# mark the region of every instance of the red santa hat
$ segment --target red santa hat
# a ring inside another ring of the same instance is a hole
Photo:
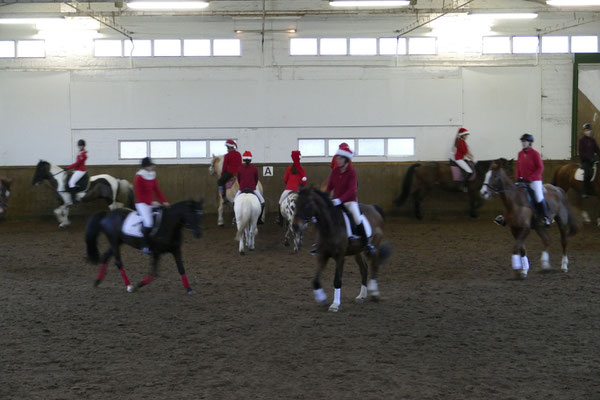
[[[242,156],[242,160],[250,160],[251,162],[252,158],[252,153],[249,151],[245,151]]]
[[[232,147],[236,149],[238,148],[237,144],[234,140],[230,139],[227,139],[225,145],[228,147]]]
[[[342,156],[347,158],[351,161],[353,157],[353,153],[352,151],[347,143],[344,142],[340,144],[338,149],[335,154],[337,156]]]
[[[462,127],[458,130],[457,136],[460,137],[467,135],[470,135],[470,133],[466,128]]]

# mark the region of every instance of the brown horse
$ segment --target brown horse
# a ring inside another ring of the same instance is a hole
[[[473,169],[475,173],[475,178],[466,182],[466,183],[455,181],[452,174],[451,166],[449,162],[438,162],[418,163],[410,166],[405,176],[401,193],[394,203],[398,206],[402,206],[409,196],[412,195],[415,215],[418,220],[424,219],[421,207],[421,203],[434,186],[438,186],[442,189],[449,192],[460,192],[463,187],[466,187],[469,201],[469,214],[473,219],[478,217],[477,210],[483,203],[480,196],[479,191],[483,183],[484,176],[492,161],[480,161],[476,163]],[[503,163],[506,167],[512,168],[512,161],[508,161],[503,158],[497,161]]]
[[[581,210],[583,220],[587,223],[591,222],[588,212],[583,209],[583,181],[576,180],[575,176],[577,171],[580,167],[578,163],[569,163],[560,167],[554,172],[552,182],[553,185],[560,187],[567,193],[569,189],[573,189],[576,193],[574,206]],[[600,194],[600,172],[599,170],[591,183],[596,195]],[[600,216],[597,220],[597,225],[600,226]]]
[[[550,270],[548,247],[549,249],[549,234],[538,217],[528,198],[527,189],[518,184],[514,184],[500,165],[493,162],[485,177],[484,185],[481,190],[481,194],[485,199],[489,198],[494,194],[499,194],[505,209],[505,220],[515,239],[512,258],[512,267],[517,277],[522,279],[526,277],[529,269],[529,262],[524,242],[531,230],[535,230],[542,240],[544,247],[541,256],[542,270]],[[560,188],[546,183],[544,196],[548,206],[548,216],[556,221],[561,237],[561,243],[563,252],[561,269],[564,273],[568,271],[567,242],[567,237],[575,234],[579,229],[578,223],[569,205],[565,192]]]
[[[13,179],[2,176],[0,176],[0,218],[6,215],[8,207],[8,201],[11,194],[10,188],[12,183],[13,183]]]
[[[319,190],[308,188],[299,192],[296,202],[296,213],[294,218],[293,227],[295,231],[302,231],[312,220],[316,218],[319,235],[319,240],[317,252],[318,267],[313,282],[314,295],[317,302],[324,305],[327,299],[320,282],[320,275],[324,269],[329,258],[333,258],[336,263],[334,282],[335,293],[333,303],[329,306],[329,311],[338,312],[341,303],[340,299],[344,261],[346,256],[354,255],[360,268],[361,278],[361,290],[355,301],[364,302],[369,295],[376,302],[379,298],[377,278],[380,265],[389,257],[391,250],[388,244],[382,244],[384,220],[383,212],[378,206],[360,204],[360,209],[371,225],[373,232],[371,242],[377,250],[371,255],[366,255],[366,249],[360,238],[348,238],[344,214],[341,207],[335,207],[327,195]],[[365,260],[365,255],[371,260],[371,274],[367,287],[368,266]]]

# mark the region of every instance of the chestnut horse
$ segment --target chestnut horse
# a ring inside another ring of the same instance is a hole
[[[554,172],[552,182],[553,185],[560,187],[566,192],[570,189],[574,190],[576,194],[574,206],[581,210],[583,220],[587,223],[591,222],[588,212],[583,209],[583,199],[582,195],[583,187],[583,181],[576,180],[575,177],[577,171],[581,166],[577,163],[569,163],[560,167]],[[591,183],[596,195],[600,195],[600,172],[599,170]],[[600,226],[600,216],[597,219],[597,225]],[[594,164],[598,167],[598,162]]]
[[[513,183],[504,170],[499,164],[492,162],[489,170],[485,176],[484,184],[481,190],[481,195],[488,200],[493,194],[499,194],[505,209],[505,220],[515,239],[512,258],[512,266],[517,278],[526,278],[529,268],[529,262],[524,242],[531,230],[535,230],[542,240],[544,248],[541,255],[542,270],[548,271],[551,267],[549,260],[549,234],[538,217],[528,198],[527,189],[518,184]],[[564,191],[560,188],[546,183],[544,196],[548,206],[548,217],[555,220],[560,231],[563,254],[561,268],[563,272],[568,272],[567,237],[575,234],[579,228],[578,223],[571,209]]]
[[[371,242],[376,249],[375,253],[367,256],[371,262],[371,275],[367,287],[368,267],[363,254],[366,250],[361,238],[348,238],[344,216],[344,211],[339,207],[334,206],[327,194],[312,188],[300,190],[296,202],[296,213],[294,218],[293,227],[295,231],[303,231],[315,218],[319,234],[319,241],[317,251],[318,266],[313,282],[315,301],[324,305],[327,299],[320,282],[320,275],[324,269],[329,258],[334,258],[336,265],[334,284],[334,300],[328,311],[338,312],[341,302],[341,290],[344,261],[346,256],[354,255],[360,268],[361,278],[361,290],[355,301],[364,302],[369,295],[376,302],[379,298],[379,291],[377,281],[379,266],[391,255],[391,247],[387,244],[382,244],[384,220],[382,209],[375,205],[360,204],[360,209],[371,225],[373,232]]]

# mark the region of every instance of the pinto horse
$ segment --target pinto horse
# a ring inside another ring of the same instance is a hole
[[[280,210],[286,231],[284,239],[284,246],[289,246],[291,238],[294,245],[294,253],[298,252],[302,243],[302,232],[293,229],[293,222],[296,212],[296,203],[298,196],[298,192],[294,191],[289,193],[280,206]]]
[[[576,178],[576,174],[580,167],[578,163],[568,163],[556,169],[553,175],[552,184],[561,188],[567,193],[571,188],[576,192],[575,201],[575,207],[581,210],[583,220],[587,223],[591,222],[588,212],[583,209],[583,181],[577,180]],[[596,196],[600,195],[600,168],[598,168],[594,178],[591,182],[591,185],[594,189]],[[597,225],[600,226],[600,216],[597,219]],[[595,163],[596,167],[598,167],[598,163]]]
[[[485,176],[484,184],[481,190],[482,196],[488,200],[494,193],[499,195],[505,208],[505,221],[510,228],[515,240],[512,258],[512,267],[517,278],[522,279],[526,277],[529,269],[529,262],[524,242],[531,230],[535,230],[542,240],[544,247],[541,256],[542,269],[546,271],[551,268],[549,260],[549,235],[542,222],[538,218],[528,196],[526,188],[514,184],[500,165],[493,162]],[[548,206],[548,217],[555,220],[560,231],[563,254],[561,268],[563,272],[568,272],[567,237],[575,234],[579,228],[578,223],[569,205],[565,192],[560,188],[546,183],[544,186],[545,192],[544,196]]]
[[[220,177],[221,175],[224,156],[217,156],[213,155],[209,169],[210,175]],[[233,183],[230,187],[226,188],[226,197],[229,202],[229,204],[233,204],[233,200],[239,189],[239,185],[236,176]],[[218,198],[218,226],[222,227],[224,226],[223,213],[224,203],[222,198],[220,194],[217,194]],[[257,190],[264,196],[264,192],[260,180],[257,185]],[[264,215],[266,212],[263,215],[262,221],[264,224]]]
[[[2,176],[0,176],[0,218],[5,217],[8,207],[8,201],[10,197],[11,193],[10,189],[12,182],[13,184],[13,179]]]
[[[239,254],[244,256],[246,247],[251,251],[255,249],[255,237],[258,232],[257,223],[261,213],[261,205],[257,196],[252,191],[244,191],[235,199],[234,209],[237,228],[236,240],[239,241]]]
[[[142,236],[133,236],[123,233],[123,225],[128,214],[136,212],[128,209],[117,209],[108,212],[102,211],[91,216],[88,220],[85,233],[85,237],[87,248],[87,257],[90,262],[96,264],[101,261],[101,266],[94,284],[96,288],[104,279],[106,274],[108,261],[114,256],[116,265],[120,272],[129,293],[135,290],[128,279],[121,260],[120,245],[125,244],[138,249],[143,247]],[[136,289],[151,283],[158,276],[158,264],[160,256],[164,253],[171,253],[175,260],[184,287],[189,295],[194,294],[189,284],[183,264],[181,251],[182,237],[181,231],[183,227],[190,228],[195,239],[201,236],[201,221],[203,209],[203,201],[181,201],[163,209],[161,222],[152,238],[152,266],[149,275],[136,285]],[[109,243],[109,248],[101,257],[99,252],[97,243],[100,233],[104,233]]]
[[[483,203],[478,190],[482,187],[485,174],[489,167],[492,161],[478,161],[474,166],[475,178],[466,182],[454,181],[450,163],[448,162],[439,162],[417,163],[410,166],[403,181],[402,192],[395,202],[397,206],[403,205],[411,193],[412,195],[415,215],[418,220],[423,219],[423,213],[421,207],[421,203],[427,195],[436,185],[448,192],[460,192],[463,186],[467,188],[467,193],[469,201],[469,214],[473,219],[478,217],[477,210]],[[512,163],[504,159],[500,159],[507,166]]]
[[[127,180],[115,178],[106,174],[92,176],[85,187],[81,187],[76,197],[78,201],[85,202],[98,199],[104,199],[107,203],[110,210],[124,206],[116,200],[122,196],[126,196],[126,203],[129,208],[135,208],[134,204],[133,187]],[[46,161],[40,160],[36,167],[32,182],[33,185],[37,186],[41,184],[44,180],[48,180],[62,204],[53,211],[59,222],[59,227],[64,228],[71,224],[68,218],[71,199],[71,195],[67,188],[68,181],[69,177],[65,170],[53,164]],[[78,183],[87,178],[86,174]]]
[[[358,302],[364,302],[369,296],[376,302],[379,298],[379,293],[377,281],[379,266],[391,255],[391,247],[387,244],[382,244],[384,220],[383,212],[377,205],[360,204],[360,209],[371,225],[373,232],[371,242],[376,249],[374,253],[366,256],[371,260],[371,270],[370,279],[367,287],[367,281],[369,269],[365,259],[366,250],[361,238],[356,239],[348,237],[344,215],[341,207],[335,207],[327,195],[319,190],[311,188],[301,190],[296,201],[296,213],[294,219],[293,226],[296,231],[303,231],[315,218],[319,234],[319,241],[317,251],[317,260],[318,266],[313,282],[315,300],[321,304],[326,304],[327,297],[320,283],[320,276],[326,265],[329,258],[334,258],[336,265],[334,284],[334,299],[328,311],[338,312],[341,302],[341,291],[344,262],[346,256],[354,255],[360,269],[361,277],[361,287],[359,295],[354,299]]]

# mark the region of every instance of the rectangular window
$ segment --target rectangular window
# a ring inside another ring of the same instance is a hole
[[[330,156],[334,156],[339,147],[340,144],[344,142],[348,144],[352,152],[355,152],[355,148],[354,139],[329,139],[328,142],[328,155]]]
[[[94,57],[122,57],[122,40],[94,40]]]
[[[325,139],[299,139],[298,143],[300,152],[301,152],[302,156],[325,156]]]
[[[377,54],[377,39],[373,38],[350,38],[350,55],[362,55],[371,56]]]
[[[177,158],[177,141],[150,141],[150,157],[155,158]]]
[[[125,40],[124,43],[124,55],[127,57],[148,57],[152,56],[152,40]]]
[[[181,56],[181,41],[177,39],[159,39],[154,41],[154,56],[159,57],[176,57]]]
[[[321,38],[320,41],[320,55],[347,55],[347,39],[343,38]]]
[[[241,56],[241,43],[239,39],[214,39],[213,42],[213,56]]]
[[[119,149],[120,153],[119,158],[122,159],[141,159],[148,156],[148,147],[146,141],[121,141],[119,144]]]
[[[21,40],[17,42],[17,57],[24,58],[41,58],[45,57],[45,44],[44,40]]]
[[[397,157],[406,157],[415,155],[415,138],[399,138],[397,139],[388,139],[388,156]]]
[[[538,37],[534,36],[520,36],[522,37],[514,36],[512,43],[512,49],[513,54],[535,54],[539,52],[539,41]]]
[[[408,55],[436,55],[436,37],[415,37],[413,38],[409,38],[408,45]]]
[[[500,36],[490,36],[486,37],[483,37],[483,54],[510,54],[511,50],[511,44],[510,37]]]
[[[571,53],[598,53],[598,36],[571,36]]]
[[[15,49],[15,42],[13,41],[0,41],[0,58],[14,58],[16,54]]]
[[[317,38],[291,38],[290,41],[290,55],[317,55]]]
[[[379,38],[379,55],[407,55],[406,42],[406,38]]]
[[[206,147],[207,145],[206,141],[198,141],[187,140],[183,141],[180,141],[180,158],[207,158],[207,151]]]
[[[385,156],[385,143],[384,139],[358,139],[358,156]]]
[[[211,56],[211,45],[209,39],[185,39],[184,42],[184,56]]]
[[[569,36],[542,36],[542,53],[548,53],[563,54],[569,52]]]
[[[211,140],[209,143],[209,154],[216,156],[224,155],[227,151],[226,147],[225,146],[225,140]]]

